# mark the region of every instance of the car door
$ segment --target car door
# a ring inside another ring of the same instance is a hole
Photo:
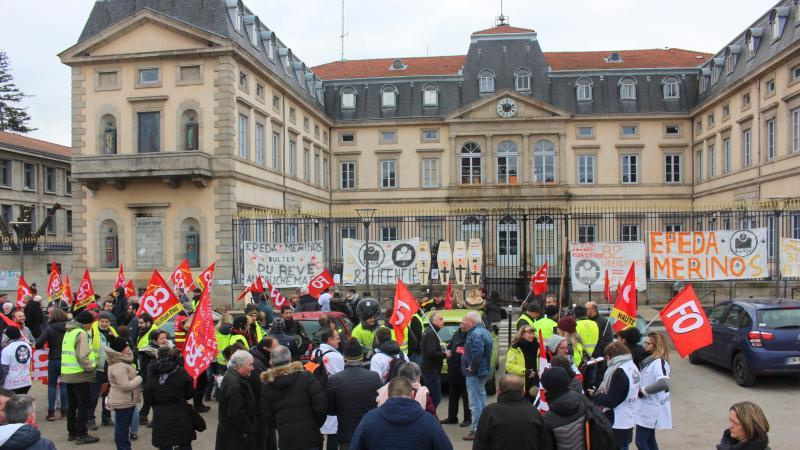
[[[698,355],[704,360],[717,363],[719,360],[716,356],[718,352],[716,348],[718,344],[721,340],[718,336],[718,329],[721,325],[721,322],[730,304],[726,303],[724,304],[716,305],[708,310],[707,315],[710,324],[712,328],[713,340],[712,344],[698,350]]]
[[[747,314],[744,307],[733,303],[730,307],[714,336],[716,344],[716,352],[719,359],[718,364],[730,368],[732,364],[732,357],[737,341],[737,335],[741,327],[743,319]]]

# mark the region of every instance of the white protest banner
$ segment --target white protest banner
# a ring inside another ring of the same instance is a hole
[[[650,278],[656,280],[722,280],[764,278],[769,276],[767,256],[767,228],[757,228],[756,229],[682,232],[649,232],[649,252]]]
[[[256,276],[260,276],[277,288],[304,287],[317,275],[323,271],[323,241],[314,241],[290,243],[273,243],[250,241],[242,241],[242,248],[244,259],[244,284],[248,285],[254,281]]]
[[[780,243],[780,269],[782,277],[800,277],[800,239],[781,238]]]
[[[343,284],[366,284],[367,263],[369,265],[369,276],[370,284],[379,285],[395,285],[399,279],[408,284],[419,284],[419,275],[417,263],[417,259],[419,252],[419,238],[391,241],[369,241],[369,247],[365,246],[365,241],[352,239],[343,239],[342,247],[343,257]]]
[[[646,275],[645,246],[644,242],[595,242],[591,243],[570,243],[570,269],[572,276],[572,290],[586,292],[590,290],[594,292],[603,292],[605,280],[605,272],[607,269],[612,289],[624,280],[631,264],[635,262],[635,274],[637,291],[646,291]]]

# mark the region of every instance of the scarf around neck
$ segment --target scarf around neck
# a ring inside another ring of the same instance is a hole
[[[598,390],[603,393],[607,392],[609,387],[610,381],[615,370],[619,368],[623,364],[628,361],[632,361],[632,354],[623,354],[615,357],[610,360],[608,366],[604,375],[603,380]]]

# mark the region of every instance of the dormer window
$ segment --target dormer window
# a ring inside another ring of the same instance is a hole
[[[606,58],[604,58],[607,63],[621,63],[624,61],[623,60],[620,53],[618,52],[613,52]]]
[[[745,41],[747,49],[747,57],[752,58],[756,53],[758,49],[761,38],[763,34],[763,29],[760,27],[752,27],[746,32],[745,37]]]
[[[381,106],[384,108],[396,108],[397,89],[393,86],[384,86],[381,90]]]
[[[619,83],[620,93],[620,100],[636,100],[636,80],[630,77],[626,77],[621,79]]]
[[[341,90],[341,110],[350,110],[355,109],[356,101],[356,90],[350,87],[346,87]]]
[[[680,83],[678,78],[673,76],[665,77],[662,81],[663,97],[665,100],[670,99],[676,99],[680,98]]]
[[[725,53],[725,63],[726,74],[732,74],[738,61],[739,56],[741,53],[741,46],[736,44],[728,46]]]
[[[394,60],[391,67],[390,66],[390,70],[404,70],[408,67],[399,59],[395,59],[397,60]]]
[[[711,67],[712,73],[712,85],[718,82],[723,69],[724,63],[724,58],[717,57],[712,59]]]
[[[495,89],[494,85],[495,79],[494,74],[491,70],[485,69],[479,73],[479,93],[493,93]]]
[[[592,101],[592,83],[590,79],[584,78],[580,78],[576,83],[576,95],[578,101]]]
[[[787,6],[773,8],[770,12],[769,21],[771,28],[771,38],[773,42],[781,38],[789,14],[791,9]]]
[[[243,28],[243,15],[242,11],[241,6],[237,6],[236,9],[236,16],[234,24],[236,31],[241,32]]]
[[[708,82],[711,75],[711,69],[707,67],[703,67],[700,71],[699,76],[699,92],[701,93],[705,92],[708,86]]]
[[[259,44],[259,28],[258,23],[254,21],[252,28],[251,38],[251,42],[254,47],[258,48]]]
[[[438,106],[438,89],[436,85],[432,84],[427,84],[423,89],[423,106],[430,107],[434,107]]]
[[[515,91],[531,91],[531,73],[528,69],[522,68],[524,69],[518,69],[515,74]]]

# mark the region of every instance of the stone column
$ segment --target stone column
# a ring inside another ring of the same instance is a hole
[[[493,134],[489,133],[484,134],[485,145],[482,152],[483,159],[482,170],[483,185],[491,186],[496,184],[496,161],[495,163],[496,154],[493,142]]]
[[[530,134],[526,133],[522,135],[522,144],[520,149],[519,166],[520,164],[518,175],[518,184],[529,183],[532,179],[533,175],[531,170],[530,157],[531,150],[529,147],[529,141]]]

